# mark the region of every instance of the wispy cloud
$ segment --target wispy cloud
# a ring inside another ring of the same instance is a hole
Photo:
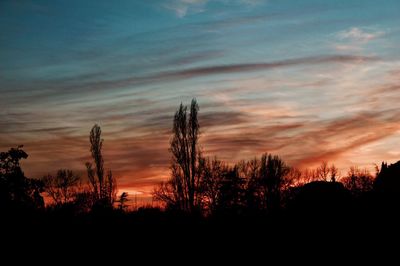
[[[173,0],[164,4],[164,7],[175,12],[178,17],[181,18],[185,17],[188,13],[198,13],[204,11],[204,7],[208,1],[209,0]]]
[[[384,33],[383,31],[368,31],[357,27],[353,27],[353,28],[338,32],[337,35],[338,39],[342,40],[346,40],[360,42],[365,43],[381,37],[385,34]]]
[[[389,111],[374,113],[361,113],[353,116],[340,118],[330,121],[323,121],[318,124],[314,124],[314,127],[319,129],[307,132],[303,135],[296,136],[296,138],[305,140],[308,145],[313,143],[315,148],[307,150],[297,162],[298,166],[308,166],[317,164],[322,161],[334,161],[347,152],[354,150],[374,142],[382,140],[395,134],[400,130],[399,121],[400,110],[391,110]]]
[[[236,2],[240,4],[243,4],[253,6],[259,5],[267,2],[269,0],[233,0],[233,1],[231,0],[232,2]]]
[[[61,79],[36,81],[37,88],[33,92],[29,91],[26,96],[19,94],[18,100],[31,101],[42,100],[46,98],[53,98],[81,93],[89,94],[93,92],[108,91],[112,89],[124,88],[129,87],[180,81],[197,78],[206,78],[212,76],[232,74],[264,72],[276,69],[282,69],[294,67],[343,64],[356,65],[365,64],[381,60],[380,58],[371,56],[364,56],[342,55],[338,54],[325,56],[324,55],[298,58],[287,59],[278,61],[249,63],[237,64],[215,65],[200,67],[189,68],[181,70],[165,71],[143,76],[136,76],[117,79],[107,80],[98,79],[94,81],[82,81],[81,77]],[[16,93],[13,89],[8,92],[10,99]],[[29,88],[31,84],[25,84]]]
[[[193,14],[198,13],[205,11],[206,6],[208,2],[211,2],[211,0],[167,0],[169,1],[163,5],[167,9],[174,11],[179,18],[182,18],[189,14]],[[227,5],[232,4],[239,4],[247,6],[256,6],[262,3],[266,3],[266,0],[214,0],[215,2],[219,2],[227,4]]]
[[[362,50],[363,47],[372,41],[382,38],[385,34],[385,32],[380,30],[363,29],[358,27],[353,27],[348,29],[340,31],[335,34],[335,37],[338,42],[335,46],[336,50],[343,51],[353,51]]]
[[[217,66],[203,67],[167,73],[163,73],[159,76],[172,77],[179,77],[186,78],[209,75],[214,75],[230,73],[234,73],[254,71],[258,71],[287,67],[302,65],[316,65],[320,64],[341,63],[360,63],[374,61],[379,60],[379,58],[373,57],[358,56],[346,55],[333,55],[331,56],[317,56],[300,58],[290,59],[280,61],[261,63],[235,64],[237,65],[223,65]]]

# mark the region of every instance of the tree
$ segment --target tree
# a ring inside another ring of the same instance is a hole
[[[265,187],[265,196],[264,194],[267,209],[271,212],[275,212],[280,208],[281,202],[281,194],[282,188],[284,184],[284,178],[289,170],[288,166],[284,162],[279,156],[273,156],[270,154],[264,154],[261,159],[261,166],[260,170],[261,172],[262,183]]]
[[[239,169],[238,165],[234,165],[236,166],[226,169],[228,170],[223,173],[222,179],[219,186],[217,202],[217,211],[224,213],[231,213],[236,214],[241,211],[244,206],[245,208],[243,199],[245,194],[245,182],[244,178],[239,175]]]
[[[44,184],[44,190],[53,200],[56,205],[60,206],[67,203],[71,202],[75,199],[76,195],[79,191],[78,185],[80,184],[80,176],[73,173],[73,171],[66,169],[60,169],[55,176],[49,174],[43,177],[42,180]]]
[[[245,195],[246,205],[249,210],[259,210],[262,206],[261,207],[262,202],[261,201],[262,195],[260,189],[260,178],[259,174],[260,170],[260,160],[256,158],[246,162],[245,161],[239,162],[237,166],[238,166],[239,170],[244,177],[246,181],[246,186]]]
[[[336,180],[340,177],[339,170],[333,163],[330,168],[331,182],[336,182]]]
[[[128,202],[129,201],[128,194],[127,192],[123,192],[120,196],[118,200],[116,201],[120,204],[118,204],[118,209],[122,211],[126,209],[127,207],[126,202]]]
[[[12,174],[22,172],[20,165],[20,160],[25,159],[29,156],[28,155],[24,150],[22,150],[23,146],[21,145],[16,148],[12,148],[7,152],[1,152],[0,155],[0,173],[3,177],[8,174]]]
[[[397,210],[400,202],[400,161],[396,162],[396,163],[388,165],[387,163],[383,162],[382,163],[380,171],[379,171],[373,185],[374,190],[377,194],[378,200],[385,204],[385,208],[390,211]]]
[[[91,187],[93,196],[96,204],[101,205],[104,207],[112,207],[115,199],[116,191],[116,180],[113,176],[111,170],[104,177],[104,162],[102,154],[102,148],[103,140],[101,137],[101,128],[96,123],[91,130],[90,135],[90,140],[91,146],[90,150],[94,163],[95,168],[93,170],[93,164],[89,162],[86,163],[87,172],[90,186]]]
[[[346,188],[352,192],[353,194],[357,196],[365,192],[372,190],[374,182],[374,179],[370,173],[367,169],[360,170],[357,166],[352,166],[349,170],[347,176],[341,179],[341,181],[345,187]]]
[[[196,99],[192,99],[189,115],[187,110],[187,106],[180,105],[179,109],[176,111],[173,122],[172,138],[170,142],[170,151],[172,155],[171,164],[171,177],[169,181],[162,184],[155,192],[155,198],[173,205],[182,210],[192,212],[200,207],[201,202],[200,187],[200,179],[204,164],[204,160],[201,155],[198,140],[199,140],[200,128],[197,117],[199,109]]]
[[[323,161],[319,167],[318,167],[316,171],[317,171],[317,175],[319,180],[324,181],[328,181],[328,178],[330,173],[330,169],[327,162],[325,161]]]
[[[286,190],[290,188],[290,187],[302,185],[303,183],[303,174],[298,168],[292,167],[288,167],[286,175],[284,176],[283,189]]]
[[[301,182],[303,185],[307,183],[314,182],[312,181],[317,181],[318,179],[317,171],[314,169],[310,169],[306,168],[302,173],[302,182]]]
[[[44,202],[40,193],[43,191],[43,185],[41,180],[26,178],[20,166],[20,160],[25,159],[29,156],[22,148],[24,146],[19,146],[16,148],[11,148],[9,151],[0,153],[0,208],[10,211],[20,208],[27,209],[39,209],[44,207]]]
[[[202,204],[211,214],[217,210],[220,196],[220,190],[222,183],[222,181],[228,170],[228,166],[223,162],[215,158],[212,159],[208,158],[205,161],[203,174],[201,180],[201,186]]]

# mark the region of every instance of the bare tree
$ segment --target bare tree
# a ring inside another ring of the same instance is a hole
[[[370,172],[366,169],[362,169],[362,170],[355,166],[351,166],[349,170],[347,176],[346,176],[340,180],[344,185],[346,188],[350,190],[353,194],[358,195],[364,192],[370,191],[373,187],[374,179]]]
[[[180,209],[184,207],[182,206],[181,205],[182,200],[181,197],[181,186],[179,183],[179,179],[177,183],[177,179],[173,177],[171,177],[168,181],[164,181],[154,188],[153,195],[154,200],[159,201],[165,204],[167,208],[176,208]]]
[[[327,162],[325,161],[323,161],[320,166],[316,169],[317,173],[318,179],[324,181],[328,181],[329,173],[330,175],[330,169]]]
[[[316,173],[315,169],[311,169],[307,168],[306,169],[302,171],[302,182],[300,183],[304,184],[309,183],[315,180],[316,178]]]
[[[200,127],[197,119],[199,108],[196,99],[193,99],[190,108],[190,112],[187,111],[187,106],[180,105],[179,109],[176,111],[173,122],[172,138],[170,144],[170,151],[172,155],[171,166],[171,179],[167,182],[162,184],[155,192],[155,198],[164,201],[165,203],[172,204],[181,209],[187,211],[193,211],[201,201],[200,188],[200,179],[204,162],[201,156],[198,140],[200,132]]]
[[[261,208],[263,194],[260,188],[260,159],[255,158],[247,162],[243,161],[238,163],[238,167],[240,172],[244,177],[246,181],[246,189],[245,194],[246,204],[249,209],[257,210]]]
[[[329,170],[330,170],[330,174],[331,182],[336,182],[336,180],[340,178],[340,176],[339,169],[333,164],[332,164]]]
[[[87,162],[86,165],[89,182],[92,189],[93,196],[96,202],[103,205],[108,206],[112,206],[114,202],[116,194],[116,181],[112,174],[111,170],[104,177],[104,162],[102,154],[102,148],[103,140],[101,137],[101,128],[96,123],[91,130],[90,135],[90,140],[91,146],[90,150],[94,161],[94,169],[92,163]]]
[[[61,205],[74,201],[76,195],[79,191],[80,180],[80,176],[73,173],[73,171],[66,169],[60,169],[55,176],[49,174],[43,177],[42,179],[44,186],[44,190],[52,199],[56,205]]]
[[[286,190],[290,188],[291,187],[301,185],[303,184],[303,174],[299,169],[294,167],[290,167],[290,169],[289,167],[285,176],[284,175],[283,189]]]
[[[228,166],[223,162],[215,158],[212,159],[208,158],[205,161],[203,174],[201,180],[201,186],[202,204],[206,209],[208,211],[212,213],[217,209],[220,195],[220,189],[223,179],[226,174],[228,170]]]

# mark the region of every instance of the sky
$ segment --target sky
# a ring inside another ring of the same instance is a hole
[[[180,103],[188,104],[195,97],[200,105],[201,147],[205,154],[234,163],[241,159],[250,159],[267,152],[279,155],[289,164],[301,168],[314,167],[323,161],[334,162],[345,175],[347,167],[354,165],[371,169],[382,161],[395,162],[400,159],[400,0],[303,0],[238,0],[66,1],[0,0],[0,151],[23,144],[29,156],[22,166],[28,177],[40,177],[61,168],[68,168],[84,175],[86,161],[90,160],[89,131],[96,122],[101,126],[104,140],[103,150],[106,169],[112,169],[117,178],[120,191],[149,195],[157,183],[168,178],[170,157],[168,150],[173,116]]]

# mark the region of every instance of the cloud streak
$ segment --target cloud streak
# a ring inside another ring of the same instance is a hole
[[[93,93],[106,92],[112,90],[123,90],[129,88],[135,88],[136,93],[144,90],[146,86],[152,86],[160,84],[179,82],[199,78],[210,78],[215,76],[265,72],[280,69],[288,69],[296,67],[309,66],[318,66],[342,64],[349,65],[360,65],[377,62],[381,61],[380,57],[372,56],[339,55],[325,55],[289,59],[276,61],[255,63],[217,65],[184,69],[171,71],[163,71],[148,75],[108,80],[103,80],[99,78],[95,81],[86,81],[79,76],[72,78],[49,80],[37,80],[34,84],[30,83],[23,84],[25,85],[23,93],[12,87],[2,93],[12,101],[4,103],[4,105],[18,103],[13,101],[34,102],[41,102],[47,99],[50,101],[60,98],[65,99],[66,97],[75,98],[75,101],[82,101],[82,96],[87,97]],[[13,96],[18,94],[18,98]],[[75,97],[80,94],[80,98]],[[22,85],[18,85],[20,89]]]

